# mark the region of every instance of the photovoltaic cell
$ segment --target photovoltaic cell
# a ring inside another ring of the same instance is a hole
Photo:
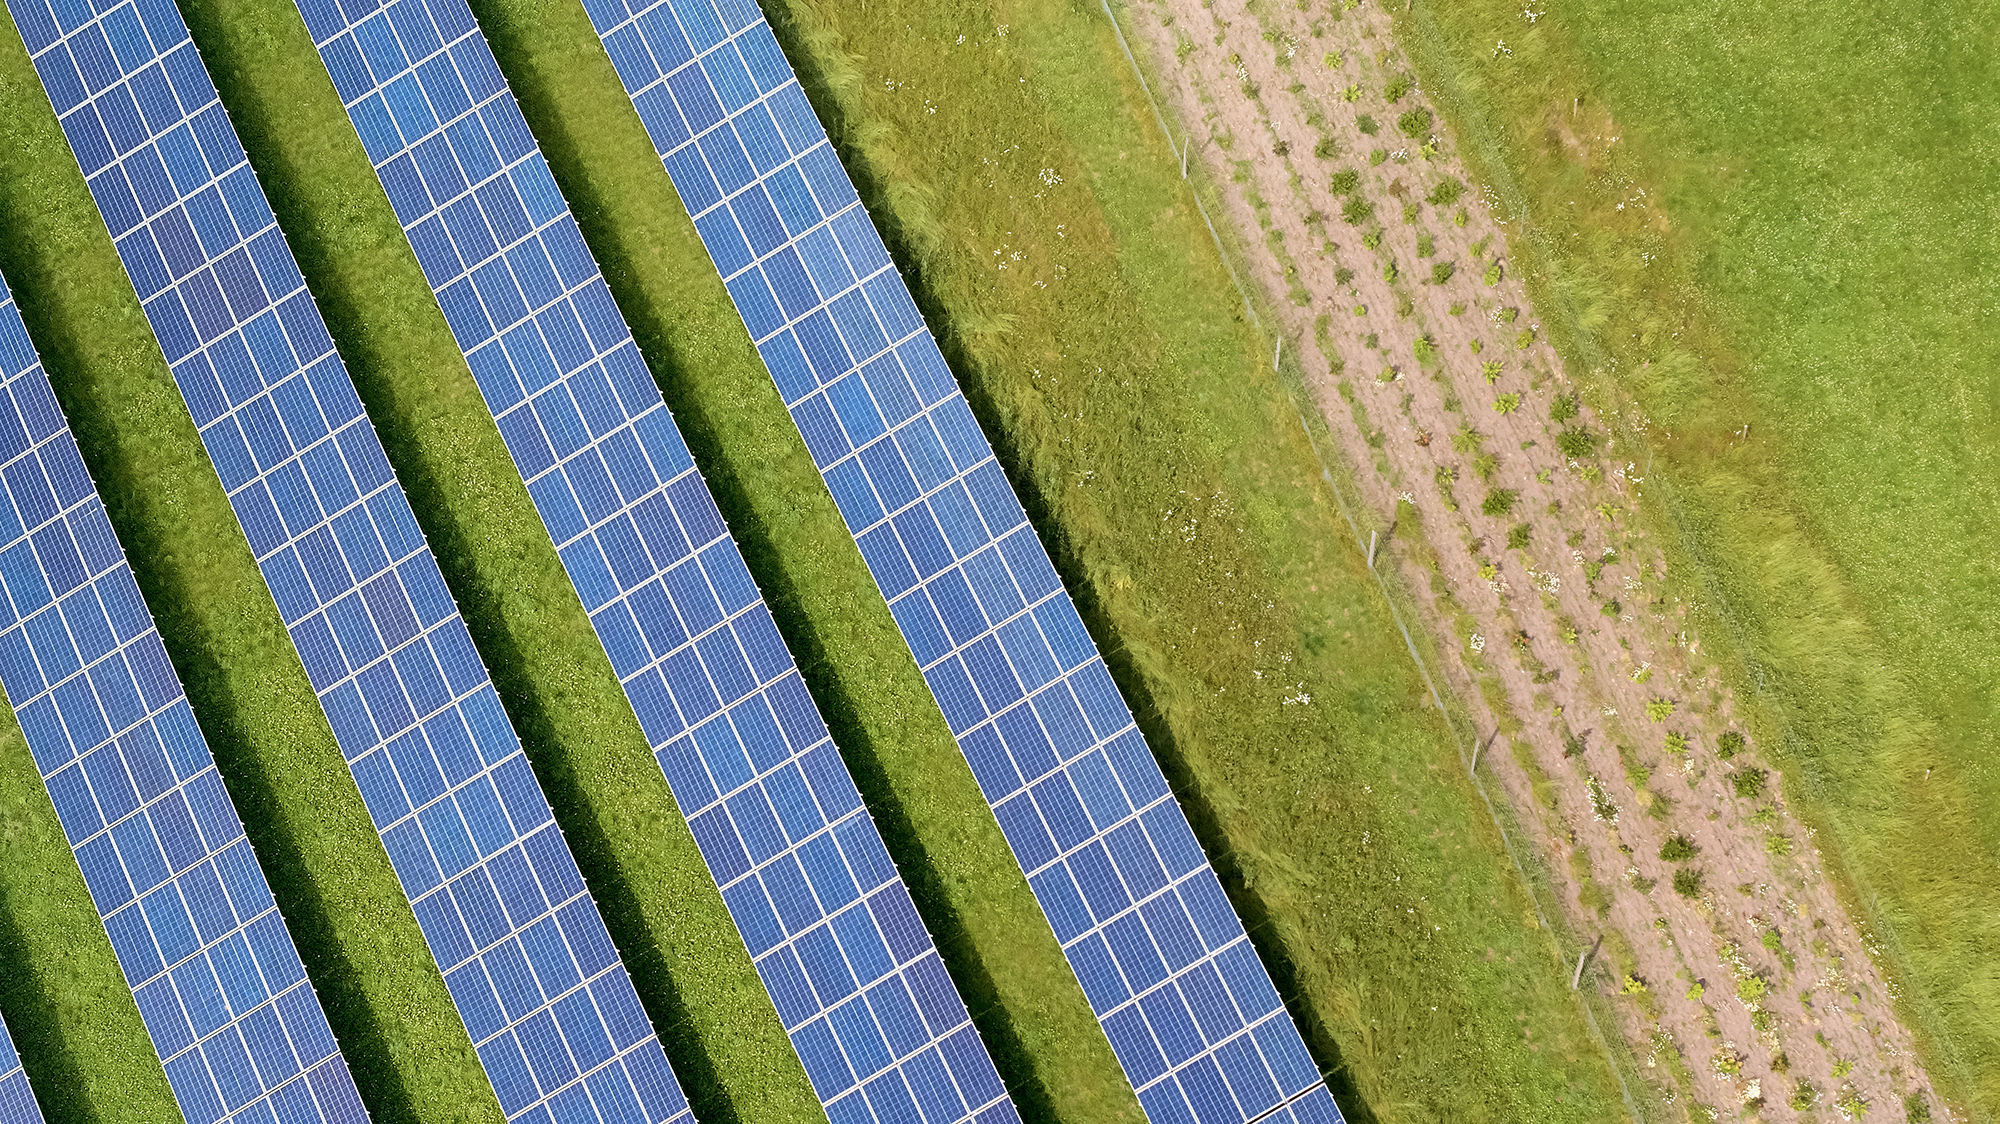
[[[0,657],[0,678],[180,1107],[187,1121],[363,1122],[368,1118],[238,817],[41,366],[11,294],[0,281]],[[38,1119],[10,1041],[4,1059],[13,1073],[0,1079],[0,1120]]]
[[[0,1124],[43,1124],[43,1118],[33,1097],[27,1077],[4,1022],[0,1022]]]
[[[999,466],[777,43],[751,0],[584,0],[595,27],[769,370],[1152,1122],[1340,1121],[1340,1114]]]
[[[714,504],[463,0],[404,0],[370,11],[325,0],[300,0],[303,16],[573,583],[589,614],[818,1095],[835,1121],[1010,1121],[1019,1119]]]
[[[683,1095],[495,693],[177,10],[165,0],[106,0],[96,13],[76,3],[10,0],[12,12],[176,380],[507,1118],[532,1123],[691,1120]],[[194,735],[174,727],[161,730],[168,753]],[[175,917],[148,909],[143,916],[157,931]],[[69,696],[57,689],[54,710],[66,715]],[[164,843],[178,824],[154,827]],[[96,857],[79,851],[88,878]]]

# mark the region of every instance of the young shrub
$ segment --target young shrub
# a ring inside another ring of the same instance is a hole
[[[1549,416],[1551,420],[1560,423],[1566,422],[1578,416],[1579,412],[1579,406],[1577,398],[1573,394],[1559,395],[1551,403]]]
[[[1281,158],[1287,156],[1290,150],[1289,142],[1281,138],[1274,142],[1272,150],[1274,155]]]
[[[1497,413],[1504,415],[1510,414],[1517,411],[1520,404],[1521,396],[1517,391],[1498,395],[1493,405],[1493,410]]]
[[[1359,177],[1355,169],[1347,168],[1334,173],[1329,179],[1328,184],[1329,191],[1336,196],[1345,196],[1357,189]]]
[[[1694,858],[1698,850],[1689,838],[1680,834],[1674,834],[1664,843],[1659,852],[1659,856],[1662,861],[1674,863],[1684,863]]]
[[[1419,233],[1417,240],[1417,253],[1420,258],[1429,258],[1435,253],[1435,240],[1433,235],[1427,231]]]
[[[1345,285],[1350,283],[1355,275],[1353,270],[1345,266],[1336,268],[1335,275],[1336,284]]]
[[[1531,525],[1525,523],[1515,525],[1509,529],[1507,540],[1509,549],[1526,549],[1528,545],[1531,531]]]
[[[1398,267],[1393,259],[1389,259],[1385,264],[1382,274],[1384,281],[1392,284],[1398,279],[1399,273]]]
[[[1386,85],[1384,92],[1385,100],[1392,104],[1397,102],[1410,91],[1414,84],[1413,80],[1408,74],[1398,74],[1390,79]]]
[[[1738,770],[1730,775],[1731,786],[1737,796],[1744,799],[1755,800],[1763,794],[1769,774],[1764,770],[1755,767]]]
[[[1397,127],[1405,136],[1420,140],[1428,136],[1432,129],[1434,118],[1428,108],[1416,107],[1400,115],[1397,120]]]
[[[1657,723],[1663,721],[1675,712],[1675,704],[1668,700],[1655,698],[1646,704],[1645,711],[1650,721]]]
[[[1342,89],[1339,94],[1342,100],[1350,103],[1358,101],[1362,95],[1361,87],[1357,84],[1350,84]]]
[[[1479,354],[1483,352],[1483,341],[1477,338],[1468,341],[1468,348],[1474,354]]]
[[[1502,373],[1503,365],[1500,361],[1493,360],[1482,363],[1482,376],[1489,385],[1493,384]]]
[[[1383,231],[1379,228],[1364,233],[1362,241],[1365,250],[1373,252],[1380,248],[1383,238]],[[1358,316],[1363,312],[1357,311]]]
[[[1499,316],[1499,322],[1505,324],[1510,324],[1514,323],[1518,316],[1519,311],[1518,308],[1510,306],[1503,309]]]
[[[1452,221],[1455,227],[1463,228],[1468,224],[1469,218],[1468,212],[1461,207],[1453,216]]]
[[[1502,277],[1502,265],[1498,258],[1489,265],[1483,276],[1484,284],[1490,287],[1495,286],[1499,283]]]
[[[1491,453],[1482,453],[1474,458],[1472,466],[1475,476],[1483,482],[1488,482],[1497,469],[1497,456]]]
[[[1359,225],[1371,218],[1374,212],[1374,204],[1357,192],[1347,195],[1341,209],[1341,218],[1349,225]]]
[[[1699,870],[1689,867],[1683,867],[1675,871],[1672,882],[1675,893],[1684,898],[1692,899],[1700,896],[1703,886],[1703,876]]]
[[[1418,337],[1413,343],[1413,352],[1420,364],[1428,366],[1437,358],[1437,348],[1434,340],[1430,334],[1426,333]]]
[[[1730,759],[1744,751],[1746,744],[1744,736],[1740,731],[1730,730],[1719,736],[1717,740],[1717,756],[1724,761]]]
[[[1337,155],[1339,151],[1338,142],[1332,137],[1323,136],[1314,144],[1313,155],[1318,159],[1329,159]]]
[[[1371,167],[1379,166],[1388,160],[1388,150],[1385,148],[1378,148],[1371,151],[1369,157],[1369,163]]]
[[[1481,504],[1482,513],[1491,517],[1503,517],[1511,513],[1518,499],[1518,492],[1510,489],[1496,489],[1489,492]]]
[[[1426,200],[1435,206],[1446,207],[1456,203],[1465,190],[1465,185],[1455,177],[1448,177],[1435,185]]]
[[[1432,264],[1430,281],[1432,285],[1445,285],[1455,273],[1455,263],[1448,261],[1439,261]]]
[[[1525,350],[1532,346],[1535,339],[1535,331],[1530,328],[1523,328],[1516,337],[1515,344],[1518,350]]]
[[[1623,609],[1616,597],[1606,601],[1601,607],[1601,614],[1606,617],[1617,618]]]
[[[1570,427],[1561,431],[1556,440],[1557,446],[1564,456],[1573,459],[1581,459],[1593,455],[1598,437],[1587,429],[1579,427]]]
[[[1359,114],[1356,120],[1356,127],[1365,135],[1373,136],[1377,134],[1379,126],[1371,114]]]

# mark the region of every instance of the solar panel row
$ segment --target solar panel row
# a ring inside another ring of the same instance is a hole
[[[544,522],[651,743],[816,1090],[835,1121],[982,1121],[1019,1119],[836,749],[561,198],[464,0],[401,0],[388,4],[302,0],[299,7]]]
[[[1150,753],[773,37],[751,0],[585,0],[597,30],[772,375],[1127,1073],[1155,1124],[1282,1119],[1335,1122],[1341,1117]]]
[[[180,389],[504,1111],[513,1121],[690,1119],[684,1098],[538,785],[192,43],[171,0],[105,0],[95,13],[80,0],[11,0],[12,11]],[[164,731],[169,749],[189,738],[192,723]]]
[[[360,1122],[367,1117],[269,889],[51,390],[11,294],[0,281],[0,586],[0,678],[184,1116],[190,1121]],[[16,1100],[32,1109],[24,1078],[0,1080],[0,1119]]]
[[[4,1021],[0,1021],[0,1124],[43,1124],[43,1118],[32,1094],[27,1077]]]

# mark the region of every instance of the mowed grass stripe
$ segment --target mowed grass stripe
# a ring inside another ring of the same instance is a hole
[[[808,1121],[822,1118],[809,1084],[524,488],[293,4],[286,0],[194,0],[182,9],[379,434],[652,1019],[701,1120]]]
[[[767,9],[1035,516],[1257,933],[1356,1118],[1606,1119],[1623,1113],[1619,1092],[1567,993],[1567,980],[1469,787],[1457,780],[1458,761],[1326,496],[1293,414],[1235,313],[1240,307],[1162,149],[1151,156],[1126,66],[1100,17],[1062,5],[910,2],[845,8],[774,3]],[[566,191],[707,472],[824,707],[872,724],[880,714],[924,734],[872,743],[882,783],[918,825],[953,815],[999,844],[985,809],[949,798],[963,770],[809,461],[736,326],[687,316],[694,300],[727,310],[726,299],[580,11],[567,0],[482,0],[474,5]],[[957,864],[977,851],[931,848],[945,891],[964,899],[986,872]],[[1062,1085],[1051,1106],[1072,1118],[1105,1119],[1081,1099],[1104,1091]],[[1007,914],[964,910],[965,939],[984,949]],[[1055,1029],[1010,1016],[1028,1058],[1044,1058]],[[1023,987],[1006,964],[992,978],[1003,1007],[1057,989]],[[1320,703],[1309,710],[1281,706],[1300,678]],[[1522,1043],[1517,1017],[1535,1026],[1535,1049]],[[1048,267],[1057,253],[1067,269],[1059,286]],[[1102,1051],[1094,1032],[1071,1041]],[[1202,529],[1184,542],[1189,513]]]
[[[1085,1122],[1142,1120],[1138,1104],[1092,1013],[758,357],[580,4],[572,0],[474,0],[473,7],[693,451],[1004,1078],[1026,1118]]]
[[[376,1121],[498,1122],[501,1116],[272,602],[29,62],[10,26],[0,64],[6,101],[0,104],[0,260],[208,742],[367,1104]],[[131,1081],[133,1109],[114,1096],[91,1115],[106,1121],[149,1112],[166,1090]],[[71,1048],[79,1069],[115,1064],[125,1051]],[[138,1019],[135,1009],[101,1012],[106,1028]],[[84,1043],[92,1029],[64,1027],[65,1036]],[[80,880],[73,888],[79,908],[90,908]],[[45,975],[58,965],[44,959],[34,965]],[[163,1119],[179,1118],[168,1102]],[[2,877],[21,874],[11,862]]]

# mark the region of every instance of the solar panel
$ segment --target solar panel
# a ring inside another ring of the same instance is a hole
[[[683,1095],[421,534],[178,13],[168,0],[108,0],[97,15],[67,0],[53,13],[41,0],[11,0],[10,6],[180,389],[506,1116],[519,1122],[691,1120]]]
[[[27,1077],[4,1022],[0,1020],[0,1124],[43,1124],[43,1118],[33,1097]]]
[[[1144,1106],[1152,1121],[1340,1120],[1338,1111],[1152,756],[783,55],[753,0],[585,1],[595,27],[770,372]]]
[[[367,1119],[323,1013],[93,485],[8,289],[0,282],[0,579],[0,678],[185,1119],[198,1124],[222,1119],[345,1122]],[[24,1077],[0,1079],[0,1119],[18,1102],[32,1109]]]
[[[1019,1118],[758,593],[463,0],[407,0],[350,17],[330,0],[301,0],[303,15],[552,538],[817,1092],[834,1120],[904,1121],[918,1107],[930,1122]]]

